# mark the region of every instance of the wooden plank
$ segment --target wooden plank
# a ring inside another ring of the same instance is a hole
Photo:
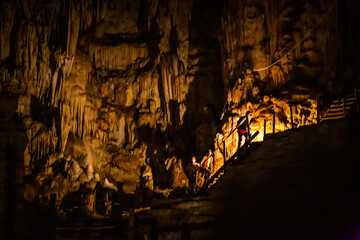
[[[327,113],[324,118],[328,117],[337,116],[343,116],[343,112],[341,111],[342,112],[334,113]]]
[[[349,94],[344,96],[346,98],[353,98],[354,96],[354,94]]]
[[[355,96],[349,98],[345,98],[345,102],[352,102],[356,100]],[[338,104],[343,102],[343,100],[334,100],[333,103]]]
[[[328,110],[328,112],[339,112],[337,111],[342,112],[343,112],[343,107],[339,108],[334,109],[334,108]],[[347,106],[346,109],[349,110],[350,110],[350,106]]]
[[[341,116],[337,116],[339,117],[333,117],[323,118],[323,121],[330,120],[342,119],[345,117]]]
[[[341,104],[336,104],[330,105],[330,108],[339,108],[343,106],[342,102]],[[350,106],[354,104],[353,102],[349,102],[347,103],[348,102],[344,103],[347,105],[345,106]]]
[[[341,107],[339,108],[331,108],[327,111],[330,112],[338,112],[336,111],[342,112],[343,110],[343,108]]]

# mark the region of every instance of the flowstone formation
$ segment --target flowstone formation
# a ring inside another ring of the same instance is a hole
[[[70,194],[85,189],[93,191],[98,181],[110,188],[132,194],[142,188],[168,194],[171,189],[188,187],[188,179],[183,169],[193,155],[201,159],[206,151],[235,127],[239,117],[250,111],[251,131],[263,131],[263,121],[271,119],[276,112],[276,131],[290,129],[290,104],[293,108],[294,126],[316,123],[316,102],[314,97],[320,87],[332,89],[341,51],[340,22],[337,12],[340,4],[333,5],[331,0],[312,1],[268,0],[251,1],[159,0],[117,0],[89,1],[85,0],[9,1],[0,2],[0,92],[10,98],[2,98],[2,106],[16,100],[16,106],[10,115],[20,123],[28,141],[23,152],[24,174],[23,188],[25,200],[48,202],[52,195],[56,195],[56,205],[61,206],[63,199]],[[229,155],[236,150],[238,138],[234,136],[225,144]],[[266,67],[279,60],[273,67]],[[269,123],[267,133],[272,128]]]

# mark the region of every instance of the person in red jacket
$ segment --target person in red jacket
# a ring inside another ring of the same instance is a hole
[[[238,149],[240,149],[242,142],[243,137],[244,139],[244,143],[245,143],[250,140],[250,135],[248,123],[247,114],[246,116],[242,116],[238,121],[238,125],[239,125],[237,130],[238,132]]]

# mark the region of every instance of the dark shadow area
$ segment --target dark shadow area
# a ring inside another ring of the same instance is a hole
[[[180,198],[152,201],[152,212],[140,215],[139,219],[147,219],[152,218],[157,221],[155,228],[151,232],[163,237],[170,232],[185,239],[197,239],[198,234],[202,234],[200,239],[276,239],[280,240],[295,239],[319,240],[340,239],[357,240],[360,235],[360,178],[358,174],[360,167],[360,154],[358,150],[360,146],[360,126],[359,119],[353,118],[349,120],[334,121],[300,128],[279,133],[266,135],[263,143],[252,145],[246,154],[239,155],[237,160],[226,171],[213,188],[200,197],[181,197],[181,189],[173,194]]]
[[[284,90],[288,90],[292,93],[303,94],[314,93],[321,90],[317,83],[318,83],[316,77],[312,76],[308,73],[303,68],[297,67],[292,70],[284,87]]]
[[[229,170],[223,180],[210,195],[222,199],[215,211],[219,216],[217,220],[219,228],[215,231],[218,237],[229,239],[241,237],[247,239],[358,239],[360,232],[360,193],[359,189],[360,179],[357,173],[360,168],[360,156],[357,150],[360,146],[359,136],[360,130],[359,122],[347,122],[342,120],[325,123],[318,126],[303,127],[294,131],[288,131],[269,136],[258,149],[243,160],[243,164],[235,166]]]
[[[1,93],[0,96],[0,175],[0,238],[12,238],[13,236],[17,236],[22,228],[22,217],[20,213],[22,208],[23,189],[21,185],[23,180],[24,166],[24,152],[27,145],[27,139],[25,130],[20,120],[16,116],[15,111],[17,107],[18,97],[13,95],[5,94]]]
[[[223,5],[223,1],[210,1],[200,0],[194,2],[191,21],[189,26],[190,30],[189,36],[190,52],[195,52],[195,55],[189,55],[189,59],[198,59],[197,64],[192,68],[197,69],[194,75],[189,77],[194,77],[194,81],[190,84],[188,93],[185,101],[187,109],[184,115],[184,125],[189,129],[191,137],[195,140],[197,136],[195,132],[197,128],[205,118],[204,109],[209,103],[217,115],[215,119],[218,119],[226,99],[224,85],[222,78],[221,60],[220,45],[218,39],[218,32]],[[209,148],[213,143],[214,135],[207,140]],[[200,149],[196,149],[194,155],[198,154]],[[190,146],[189,150],[194,148]]]

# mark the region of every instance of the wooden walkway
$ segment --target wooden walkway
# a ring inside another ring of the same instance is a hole
[[[344,98],[333,101],[325,115],[321,120],[322,121],[341,119],[345,118],[351,110],[356,110],[359,114],[359,97],[360,89],[354,89],[354,93],[344,96]],[[237,160],[239,156],[246,148],[246,147],[250,146],[251,142],[259,133],[257,130],[244,145],[240,148],[238,150],[231,158],[226,161],[223,166],[204,183],[201,187],[200,193],[204,193],[210,188],[215,185],[218,180],[223,176],[225,172],[232,163]],[[238,125],[229,135],[228,137],[240,126]],[[245,121],[248,121],[247,116]],[[272,131],[275,132],[275,129]],[[274,117],[275,120],[275,114]],[[249,127],[249,122],[248,125]]]
[[[252,140],[260,133],[257,130],[253,135],[252,134],[239,149],[228,159],[224,158],[224,163],[214,174],[210,175],[209,179],[205,180],[205,175],[203,169],[203,163],[208,155],[205,155],[201,164],[202,168],[198,169],[196,173],[196,182],[194,191],[198,194],[201,194],[205,192],[214,185],[218,181],[228,168],[234,161],[238,159],[239,155],[246,149],[250,147]],[[231,130],[228,134],[213,152],[217,151],[223,145],[223,151],[226,152],[225,146],[225,142],[232,134],[237,133],[239,128],[244,124],[248,133],[250,134],[249,122],[248,115],[245,115],[240,118],[235,128]]]
[[[233,164],[224,166],[227,175],[219,181],[214,176],[203,189],[211,188],[212,180],[216,181],[214,188],[204,194],[175,199],[156,199],[152,202],[150,211],[137,215],[136,235],[143,239],[292,239],[296,238],[303,239],[354,239],[345,237],[346,231],[355,230],[347,228],[359,218],[352,220],[352,216],[358,217],[359,210],[359,192],[357,188],[359,163],[358,158],[359,153],[355,151],[354,156],[346,149],[357,149],[360,143],[351,141],[349,146],[346,140],[358,135],[359,127],[350,132],[345,129],[353,129],[354,121],[351,126],[330,121],[317,126],[307,126],[294,131],[288,131],[275,134],[268,138],[258,146],[255,151],[240,150],[233,157]],[[334,138],[338,138],[341,144],[327,148],[323,147],[331,145]],[[330,127],[339,126],[337,131],[326,131]],[[313,136],[309,140],[304,142],[309,136]],[[242,156],[248,152],[246,159]],[[253,143],[251,148],[257,147]],[[277,154],[270,154],[276,150]],[[220,170],[219,175],[224,172]],[[348,198],[342,196],[353,196]]]
[[[358,96],[359,90],[355,90],[353,94],[347,95],[345,96],[341,99],[334,100],[327,111],[324,116],[321,120],[321,122],[324,121],[340,119],[346,118],[347,114],[352,110],[350,109],[356,108],[356,111],[359,112],[358,100]]]
[[[202,187],[200,193],[206,192],[206,191],[216,184],[216,183],[226,171],[231,164],[238,159],[239,155],[243,153],[244,151],[250,147],[251,142],[259,133],[259,131],[256,131],[250,138],[249,140],[244,143],[244,145],[240,147],[237,151],[231,158],[227,160],[223,166],[210,178],[208,180]]]

